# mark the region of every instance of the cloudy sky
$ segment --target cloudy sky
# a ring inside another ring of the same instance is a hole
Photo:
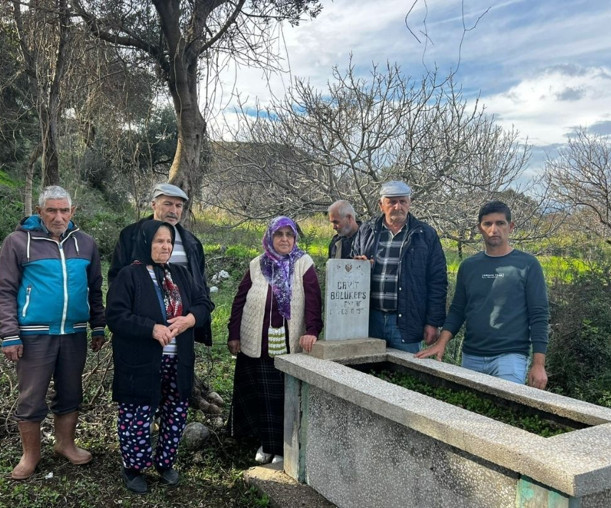
[[[611,2],[606,0],[334,0],[323,0],[323,11],[315,20],[303,22],[299,27],[283,27],[280,42],[289,72],[269,76],[256,69],[232,69],[223,76],[225,95],[217,97],[217,105],[228,118],[235,103],[229,91],[237,91],[248,104],[267,103],[272,95],[282,96],[294,77],[305,78],[323,90],[335,65],[345,70],[351,53],[357,70],[365,75],[373,64],[398,63],[406,75],[420,78],[430,69],[438,68],[441,76],[457,69],[455,82],[463,88],[465,99],[479,96],[486,109],[504,127],[515,127],[533,147],[531,170],[535,170],[555,148],[563,143],[574,128],[581,126],[600,134],[611,134]]]

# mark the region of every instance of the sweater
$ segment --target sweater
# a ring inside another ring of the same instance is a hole
[[[541,266],[534,256],[514,249],[509,254],[497,257],[489,256],[481,252],[463,261],[458,270],[455,294],[444,327],[454,335],[458,332],[462,324],[466,321],[465,338],[463,342],[463,351],[468,354],[479,356],[493,356],[505,353],[514,353],[529,354],[531,345],[534,353],[545,353],[548,340],[548,322],[549,314],[546,287]]]

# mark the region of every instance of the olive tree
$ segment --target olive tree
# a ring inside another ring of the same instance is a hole
[[[321,10],[319,0],[197,0],[72,0],[75,10],[96,37],[147,58],[167,87],[175,110],[178,133],[178,141],[169,176],[170,182],[180,186],[189,194],[197,195],[206,169],[201,167],[202,155],[207,149],[207,125],[199,105],[200,76],[206,72],[214,74],[215,68],[201,67],[214,65],[216,55],[224,55],[237,61],[257,65],[270,65],[274,60],[274,53],[271,46],[272,26],[283,20],[296,25],[304,14],[314,16]]]

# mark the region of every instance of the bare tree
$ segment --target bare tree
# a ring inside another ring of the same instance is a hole
[[[528,160],[529,148],[518,141],[518,133],[500,128],[476,101],[470,106],[452,82],[452,77],[441,79],[433,72],[418,80],[405,77],[396,65],[387,65],[383,70],[374,65],[367,80],[357,77],[350,64],[345,72],[333,69],[333,79],[324,91],[317,90],[303,80],[298,80],[287,96],[252,114],[250,109],[243,108],[239,127],[234,134],[235,142],[215,145],[216,166],[208,198],[210,203],[227,208],[242,218],[264,218],[287,211],[296,216],[324,211],[336,199],[350,200],[360,215],[370,217],[378,212],[378,193],[381,182],[392,179],[403,179],[414,189],[414,212],[436,226],[442,236],[456,240],[460,253],[464,244],[478,241],[475,228],[478,208],[485,202],[502,196],[521,196],[519,181]],[[526,219],[540,212],[537,201],[524,198],[520,200],[525,225],[533,222]]]
[[[556,204],[563,210],[573,216],[579,216],[578,225],[581,230],[589,231],[611,243],[611,144],[608,138],[589,133],[584,129],[578,129],[565,147],[560,150],[558,156],[546,161],[546,179]]]
[[[61,116],[62,84],[69,60],[70,18],[67,0],[37,0],[29,2],[12,0],[12,19],[19,40],[23,70],[29,79],[28,95],[39,116],[42,151],[42,186],[59,183],[58,125]],[[30,195],[25,201],[31,201]]]
[[[321,8],[318,0],[200,0],[196,1],[178,0],[73,0],[74,7],[94,35],[105,41],[146,55],[168,87],[177,118],[178,142],[170,173],[170,181],[180,186],[191,195],[198,195],[204,172],[201,167],[202,153],[206,151],[207,140],[206,121],[199,108],[200,62],[203,58],[210,65],[215,54],[224,54],[238,61],[259,65],[274,65],[275,59],[270,44],[271,24],[284,20],[296,25],[304,14],[315,16]]]

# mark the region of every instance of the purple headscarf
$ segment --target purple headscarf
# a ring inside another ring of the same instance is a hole
[[[306,253],[297,247],[298,235],[296,224],[289,217],[281,216],[272,219],[263,237],[262,245],[263,243],[264,254],[261,258],[261,269],[265,278],[272,288],[273,295],[275,296],[280,314],[286,319],[290,319],[290,305],[292,293],[292,288],[291,283],[294,270],[294,263]],[[295,243],[291,252],[286,255],[282,255],[275,251],[273,247],[273,235],[279,229],[287,226],[291,228],[295,236]]]

